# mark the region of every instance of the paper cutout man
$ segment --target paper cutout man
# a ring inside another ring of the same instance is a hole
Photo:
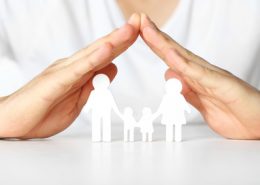
[[[139,125],[141,129],[142,137],[142,141],[144,141],[144,142],[148,140],[150,143],[152,140],[152,135],[154,131],[153,122],[157,115],[152,114],[152,112],[150,108],[146,107],[144,108],[143,108],[142,112],[142,116],[139,122]]]
[[[111,140],[111,110],[114,110],[115,113],[120,116],[120,113],[118,109],[114,99],[110,91],[109,92],[110,81],[108,77],[104,74],[97,74],[93,79],[92,83],[94,88],[91,92],[87,103],[85,109],[86,112],[92,110],[92,141],[97,142],[102,140],[108,142],[112,141]],[[101,136],[101,125],[102,127],[102,139]]]
[[[133,116],[133,112],[132,108],[128,107],[127,106],[124,110],[124,112],[122,116],[120,117],[123,119],[124,123],[124,141],[126,142],[128,141],[133,142],[134,140],[134,129],[137,124],[135,118]]]
[[[185,113],[186,110],[189,114],[191,110],[189,106],[185,99],[181,93],[182,89],[182,83],[178,80],[173,78],[166,81],[165,87],[166,93],[163,98],[158,110],[156,114],[158,115],[161,114],[162,118],[161,123],[166,126],[166,141],[173,141],[173,125],[175,125],[175,141],[179,143],[182,139],[182,125],[187,123],[186,122]]]

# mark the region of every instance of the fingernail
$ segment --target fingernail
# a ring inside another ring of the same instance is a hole
[[[151,28],[156,29],[157,29],[157,27],[155,23],[150,19],[151,18],[146,15],[147,14],[142,13],[143,16],[146,21]]]
[[[135,13],[133,14],[132,14],[128,20],[128,23],[133,25],[134,23],[135,25],[135,22],[137,14]]]

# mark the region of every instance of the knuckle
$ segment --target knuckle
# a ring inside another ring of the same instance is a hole
[[[185,76],[191,76],[189,74],[190,68],[189,70],[190,66],[188,60],[187,63],[183,65],[178,66],[178,73],[180,73],[180,75]]]
[[[199,68],[201,69],[198,73],[198,81],[200,81],[204,79],[202,78],[208,78],[212,77],[213,73],[212,72],[209,68],[200,66]]]
[[[74,64],[73,74],[76,79],[80,78],[87,73],[91,71],[95,70],[95,69],[97,66],[96,62],[93,59],[89,58],[91,59],[84,61],[87,63],[82,65],[76,64]],[[81,62],[83,62],[82,60]]]
[[[52,63],[48,68],[52,68],[60,65],[64,63],[68,62],[68,58],[61,58],[63,59],[59,59]]]

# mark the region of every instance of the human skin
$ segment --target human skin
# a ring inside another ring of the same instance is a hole
[[[18,138],[22,139],[37,138],[45,138],[57,134],[65,129],[76,119],[87,100],[91,90],[93,89],[91,81],[94,75],[98,73],[105,73],[111,80],[115,77],[117,70],[115,65],[111,64],[112,60],[127,49],[136,39],[139,34],[140,22],[140,14],[135,14],[129,19],[127,24],[109,34],[69,57],[56,61],[44,71],[23,87],[10,95],[5,97],[0,97],[0,138]]]
[[[142,1],[138,0],[116,0],[119,7],[123,16],[127,19],[135,12],[142,12],[149,16],[156,24],[158,27],[162,27],[167,23],[170,18],[175,12],[176,8],[179,6],[180,0],[163,0],[163,4],[161,0],[146,0]],[[161,11],[158,11],[158,7],[159,9]]]
[[[169,67],[165,75],[166,79],[173,78],[178,78],[183,83],[183,90],[182,92],[188,102],[194,106],[202,115],[210,127],[221,136],[232,139],[260,139],[260,92],[258,90],[229,72],[211,64],[203,59],[184,48],[166,34],[159,30],[157,26],[144,14],[141,14],[141,21],[140,34],[146,43]]]
[[[127,49],[136,39],[139,32],[146,43],[170,68],[165,75],[166,79],[172,78],[176,78],[180,79],[183,85],[183,94],[188,102],[198,109],[210,127],[219,134],[224,137],[234,139],[260,139],[260,92],[256,89],[229,72],[211,64],[187,50],[181,46],[167,35],[159,30],[153,22],[144,14],[134,14],[125,26],[102,38],[68,58],[62,59],[54,63],[22,88],[18,90],[9,96],[0,98],[0,137],[5,138],[19,138],[23,139],[34,138],[42,138],[49,137],[58,133],[67,128],[77,117],[88,98],[89,94],[92,89],[91,80],[96,73],[106,73],[112,80],[116,74],[116,68],[111,62],[114,58]]]

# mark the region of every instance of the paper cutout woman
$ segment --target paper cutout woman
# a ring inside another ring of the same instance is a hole
[[[162,118],[161,123],[166,126],[166,141],[173,141],[173,127],[175,124],[175,141],[180,142],[182,139],[182,125],[186,124],[185,112],[186,110],[189,114],[191,110],[189,106],[184,97],[181,93],[182,89],[182,84],[179,80],[172,78],[167,81],[165,85],[166,94],[164,96],[158,110],[156,114],[158,115],[162,114]]]

